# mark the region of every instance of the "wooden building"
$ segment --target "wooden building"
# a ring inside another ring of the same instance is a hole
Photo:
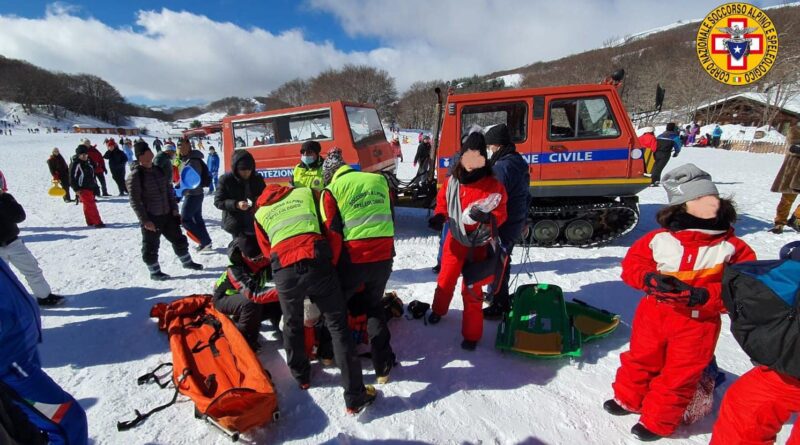
[[[755,126],[770,125],[785,135],[791,125],[796,125],[800,120],[800,95],[794,98],[780,102],[780,106],[774,106],[774,100],[770,100],[766,94],[760,93],[747,92],[728,97],[711,103],[700,106],[694,114],[694,122],[729,124],[738,124],[746,126]],[[766,116],[771,117],[771,122],[766,122]]]

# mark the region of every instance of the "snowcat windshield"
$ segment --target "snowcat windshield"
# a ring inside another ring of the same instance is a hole
[[[362,148],[372,144],[378,141],[386,142],[385,134],[376,110],[371,108],[346,106],[345,108],[354,144],[356,148]]]

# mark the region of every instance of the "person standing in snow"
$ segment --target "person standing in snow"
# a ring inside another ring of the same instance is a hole
[[[38,347],[42,340],[42,330],[40,313],[35,303],[5,262],[0,258],[0,287],[4,295],[0,299],[0,383],[7,394],[12,394],[16,404],[35,427],[47,436],[43,443],[56,444],[84,445],[88,444],[88,426],[85,412],[78,402],[42,370]],[[7,415],[5,411],[0,410],[0,415]]]
[[[64,303],[64,297],[51,293],[51,288],[44,276],[38,262],[19,236],[20,231],[18,225],[25,220],[26,216],[24,209],[14,198],[11,194],[4,191],[0,187],[0,258],[16,267],[24,276],[36,299],[40,306],[54,306]]]
[[[135,149],[137,165],[127,179],[127,188],[129,192],[130,203],[141,225],[142,241],[142,258],[148,269],[151,279],[158,281],[166,280],[170,277],[161,271],[158,259],[161,234],[172,244],[173,250],[185,269],[196,270],[202,270],[203,266],[192,261],[188,248],[188,242],[180,228],[180,216],[174,192],[160,168],[154,168],[153,154],[146,142],[137,142]]]
[[[332,262],[337,269],[345,300],[348,304],[358,297],[366,309],[367,327],[372,360],[378,383],[386,383],[396,360],[390,342],[391,338],[382,301],[387,283],[391,274],[395,255],[394,242],[394,210],[392,205],[390,188],[386,178],[378,174],[356,171],[343,160],[340,149],[336,148],[329,151],[323,166],[324,181],[326,186],[321,195],[320,204],[324,232],[333,253]]]
[[[712,146],[716,148],[718,148],[720,144],[721,136],[723,135],[723,131],[718,123],[717,125],[716,123],[715,127],[712,132]]]
[[[789,139],[791,146],[785,156],[782,164],[775,178],[771,188],[772,192],[781,194],[781,198],[778,204],[774,220],[774,227],[769,231],[775,234],[783,233],[784,227],[787,225],[796,231],[800,232],[800,206],[799,204],[792,213],[791,209],[800,191],[800,126],[796,125],[789,131]]]
[[[378,393],[373,386],[364,386],[361,365],[355,351],[354,340],[348,328],[346,304],[337,275],[331,263],[331,249],[322,233],[317,201],[313,191],[308,187],[292,188],[270,183],[257,200],[257,210],[255,215],[257,240],[264,256],[271,259],[273,278],[277,289],[284,322],[283,335],[287,363],[293,376],[304,391],[311,385],[311,368],[305,349],[304,300],[308,297],[322,312],[328,329],[332,336],[335,360],[339,368],[346,406],[349,413],[357,413],[376,399]],[[285,224],[290,219],[295,223]]]
[[[394,134],[392,137],[391,143],[394,156],[396,160],[395,167],[395,175],[399,167],[399,164],[403,162],[403,155],[401,146],[398,135]]]
[[[511,255],[515,244],[521,241],[522,235],[526,222],[531,199],[529,190],[530,182],[529,165],[516,150],[506,124],[500,124],[492,127],[486,132],[485,139],[491,167],[495,178],[503,184],[507,194],[507,219],[505,223],[499,226],[499,235],[502,246],[508,254],[510,260],[506,262],[500,288],[491,290],[489,294],[495,293],[491,305],[483,310],[484,319],[500,319],[510,308],[509,281],[510,277]]]
[[[127,155],[119,149],[114,139],[112,137],[107,144],[107,150],[103,157],[109,161],[109,167],[111,171],[112,177],[118,188],[119,196],[127,195],[127,189],[125,183],[125,177],[126,167],[130,161]]]
[[[54,182],[59,182],[62,188],[66,192],[63,198],[64,202],[71,202],[69,183],[69,170],[66,161],[60,153],[57,147],[52,150],[51,156],[48,158],[47,163],[50,173]]]
[[[156,154],[161,152],[162,150],[162,142],[157,136],[153,142],[153,147],[155,148],[156,152]]]
[[[447,314],[458,279],[464,270],[464,265],[468,255],[477,260],[485,259],[488,252],[487,244],[490,240],[492,222],[501,227],[507,219],[507,193],[502,184],[494,176],[487,159],[487,151],[484,137],[479,131],[468,135],[461,147],[459,161],[445,185],[439,191],[434,215],[429,221],[429,225],[438,232],[448,220],[449,228],[444,244],[440,270],[430,315],[428,319],[429,323],[436,324]],[[462,296],[464,309],[462,321],[462,349],[474,350],[483,333],[483,297],[482,286],[492,281],[494,276],[470,285],[462,281]],[[493,210],[486,211],[473,204],[495,198],[500,198]],[[464,211],[468,209],[469,220],[465,221]]]
[[[218,188],[220,160],[214,146],[209,146],[209,152],[207,156],[207,164],[211,178],[211,182],[209,186],[208,194],[211,195],[213,194],[216,188]]]
[[[99,182],[101,195],[105,197],[111,196],[110,195],[107,190],[105,176],[106,170],[105,161],[100,151],[92,144],[88,138],[82,141],[82,143],[87,149],[88,153],[88,157],[94,167],[95,179]],[[96,194],[100,196],[100,193]]]
[[[80,144],[76,149],[69,167],[70,184],[83,206],[83,211],[87,225],[99,228],[105,227],[96,205],[95,197],[98,187],[95,178],[95,167],[89,159],[89,150],[85,144]]]
[[[323,169],[324,158],[320,157],[321,149],[321,145],[316,140],[310,140],[303,143],[300,150],[301,159],[300,163],[295,166],[291,183],[292,187],[308,187],[320,191],[324,188],[323,173]]]
[[[174,162],[176,155],[176,149],[174,145],[168,143],[164,145],[164,150],[156,155],[155,156],[153,161],[155,166],[163,172],[165,180],[172,186],[174,177]]]
[[[202,215],[202,206],[204,198],[203,185],[201,181],[195,188],[183,191],[181,211],[181,217],[188,236],[198,244],[196,251],[200,252],[211,248],[212,242]],[[196,150],[192,150],[189,140],[184,138],[180,140],[179,151],[179,159],[178,174],[181,178],[181,170],[185,168],[190,168],[194,169],[198,176],[203,177],[203,173],[207,168],[203,159],[203,154]]]
[[[255,172],[255,161],[251,153],[245,150],[238,150],[233,153],[231,164],[231,172],[225,174],[220,178],[219,185],[214,197],[214,206],[222,211],[222,228],[236,238],[243,235],[254,236],[254,204],[265,188],[265,183],[262,177]]]
[[[430,156],[432,147],[431,146],[429,136],[425,135],[419,144],[413,161],[413,165],[418,168],[416,175],[415,174],[414,182],[420,182],[425,180],[428,172],[431,168],[431,161]]]
[[[651,175],[651,188],[660,185],[662,171],[666,166],[669,161],[670,156],[677,157],[682,147],[680,136],[676,130],[677,127],[675,123],[668,123],[664,132],[657,137],[657,146],[654,155],[654,166]]]
[[[135,156],[133,150],[133,146],[130,139],[125,139],[121,146],[124,153],[128,159],[128,165],[132,168],[135,160]]]
[[[721,325],[720,314],[725,310],[721,297],[722,272],[725,265],[756,259],[753,250],[743,241],[734,235],[735,207],[731,201],[721,198],[709,174],[692,164],[685,164],[667,173],[662,183],[667,193],[669,204],[658,212],[656,217],[662,228],[649,232],[631,246],[622,262],[622,280],[630,286],[647,292],[635,312],[629,350],[620,355],[621,364],[613,384],[614,398],[604,402],[604,409],[614,415],[639,414],[639,422],[630,430],[639,440],[650,441],[672,435],[681,422],[707,366],[712,360]]]

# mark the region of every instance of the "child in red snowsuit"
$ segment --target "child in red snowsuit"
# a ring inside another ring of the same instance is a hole
[[[771,356],[770,367],[759,365],[743,375],[726,391],[712,435],[710,445],[766,445],[775,443],[777,434],[792,414],[800,412],[800,380],[796,371],[798,360],[795,342],[786,327],[796,322],[790,319],[779,321],[784,315],[772,311],[783,309],[765,303],[764,292],[741,283],[736,289],[744,288],[753,291],[753,300],[734,298],[728,301],[728,308],[742,306],[763,309],[758,311],[747,310],[748,316],[744,318],[741,313],[732,314],[731,328],[744,350],[755,362],[764,358],[767,350],[781,354]],[[790,285],[793,281],[795,290],[799,279],[791,270],[791,265],[789,271],[773,275],[784,279],[772,279],[785,287],[783,297],[794,292],[794,299],[785,300],[789,307],[795,307],[800,296]],[[800,244],[788,244],[781,252],[781,258],[800,263]],[[739,270],[739,274],[760,273],[755,279],[770,275],[781,266],[767,273],[768,267],[761,268],[754,263],[748,270]],[[796,422],[786,443],[790,445],[800,445],[800,422]],[[734,286],[729,286],[730,293],[735,294]]]
[[[633,321],[630,350],[621,355],[621,364],[613,384],[614,398],[605,402],[604,409],[615,415],[640,414],[639,422],[630,430],[639,440],[650,441],[671,435],[678,426],[695,392],[703,371],[712,359],[721,325],[720,314],[725,310],[720,296],[722,272],[724,265],[756,259],[752,249],[735,235],[732,226],[737,212],[730,201],[719,198],[718,192],[709,175],[692,164],[686,164],[666,174],[662,180],[669,199],[669,206],[658,211],[657,219],[662,228],[650,232],[633,244],[622,261],[622,278],[625,283],[647,293],[637,308]]]
[[[757,366],[741,376],[727,391],[722,403],[717,421],[714,426],[710,445],[770,445],[775,443],[776,435],[786,421],[795,413],[800,412],[800,380],[773,370],[765,366]],[[786,445],[800,445],[800,423],[796,421]]]
[[[447,313],[458,279],[461,274],[466,259],[471,254],[473,259],[478,261],[486,257],[488,237],[493,216],[498,227],[507,219],[506,207],[507,195],[502,184],[492,176],[492,170],[487,164],[486,144],[483,135],[477,132],[469,135],[462,145],[459,163],[454,170],[446,185],[439,191],[435,213],[429,222],[432,228],[441,232],[444,221],[449,220],[449,229],[443,246],[442,259],[429,322],[435,324]],[[483,299],[482,286],[488,284],[491,279],[478,282],[470,286],[462,282],[462,295],[464,308],[462,324],[462,348],[473,351],[482,335],[483,327],[483,315],[482,311]],[[500,195],[500,201],[493,210],[486,212],[473,206],[469,214],[470,218],[478,223],[466,224],[462,219],[462,212],[473,204],[494,194]]]

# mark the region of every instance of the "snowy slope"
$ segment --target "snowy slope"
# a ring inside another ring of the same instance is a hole
[[[630,335],[630,322],[640,295],[619,281],[619,262],[634,239],[655,227],[654,214],[665,201],[663,189],[646,189],[641,195],[642,221],[633,233],[604,248],[517,249],[513,260],[519,283],[543,282],[561,285],[569,298],[577,298],[621,314],[624,324],[610,337],[588,345],[582,358],[538,361],[500,353],[492,348],[497,322],[486,322],[484,336],[476,352],[465,352],[459,348],[462,303],[456,295],[450,312],[437,326],[426,326],[419,320],[396,319],[391,322],[392,342],[402,366],[392,372],[392,382],[380,387],[380,399],[358,418],[345,415],[336,371],[313,365],[313,387],[307,392],[299,391],[289,373],[276,334],[265,324],[262,332],[267,341],[259,356],[274,378],[282,414],[282,420],[247,436],[255,443],[439,443],[616,444],[636,443],[628,434],[635,417],[612,418],[600,406],[611,394],[610,385]],[[0,168],[8,178],[9,188],[29,214],[20,234],[37,257],[54,290],[68,297],[65,307],[43,310],[44,339],[40,352],[47,372],[87,408],[91,436],[95,444],[229,444],[229,440],[192,416],[193,407],[185,398],[130,432],[116,432],[116,421],[130,419],[134,409],[149,408],[168,400],[172,394],[152,386],[137,387],[135,378],[170,358],[167,340],[148,316],[150,306],[192,293],[208,292],[226,264],[223,249],[230,237],[219,228],[220,214],[207,198],[204,210],[216,248],[214,254],[194,256],[207,269],[191,275],[182,269],[168,245],[161,245],[161,267],[176,278],[159,284],[149,280],[140,256],[140,232],[126,198],[103,198],[98,205],[107,229],[86,229],[80,208],[47,196],[49,177],[44,160],[54,145],[71,154],[80,137],[72,134],[31,135],[16,131],[14,136],[0,136]],[[779,246],[799,237],[795,232],[776,236],[766,232],[779,197],[768,190],[782,159],[778,156],[688,148],[670,166],[690,161],[711,172],[723,194],[734,196],[743,215],[737,230],[762,258],[774,258]],[[426,211],[400,209],[394,272],[388,285],[407,303],[414,299],[431,302],[436,278],[429,270],[436,258],[437,237],[426,228]],[[730,375],[723,389],[751,366],[727,330],[727,321],[717,349],[718,364]],[[707,444],[714,417],[678,431],[675,439],[661,441],[666,444]],[[401,175],[412,176],[416,138],[403,147],[406,162],[400,167]],[[370,365],[364,361],[366,383],[375,381]],[[785,427],[780,437],[784,442],[790,427]]]

